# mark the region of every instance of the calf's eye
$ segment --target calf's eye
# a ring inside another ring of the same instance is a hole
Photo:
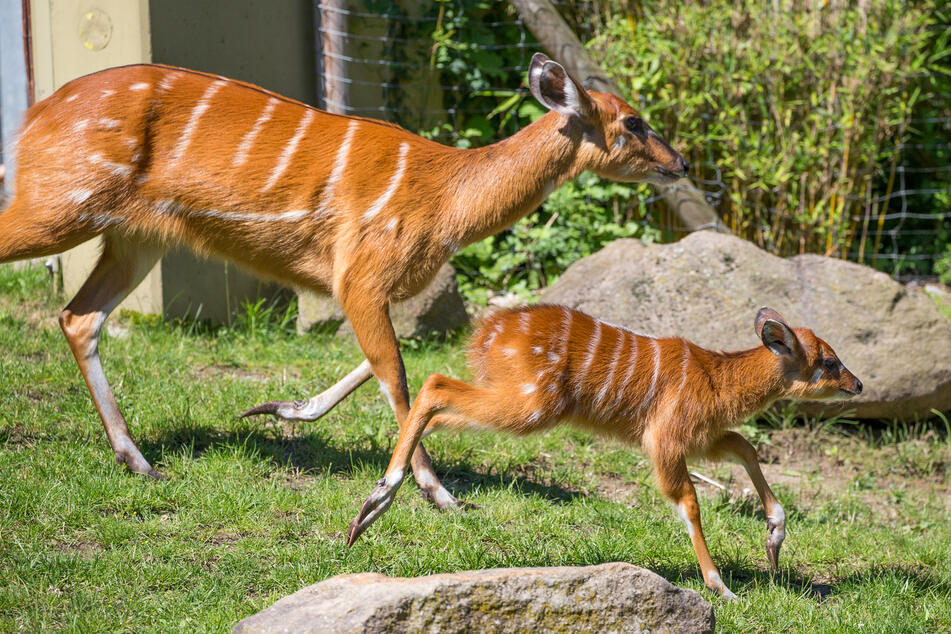
[[[624,121],[625,128],[630,132],[638,136],[643,136],[646,132],[644,120],[640,117],[636,116],[629,116]]]

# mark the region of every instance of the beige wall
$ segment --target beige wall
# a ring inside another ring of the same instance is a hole
[[[151,61],[147,0],[30,0],[35,100],[39,101],[73,78],[112,66]],[[65,291],[70,297],[78,290],[94,266],[101,248],[100,239],[94,239],[61,255]],[[160,265],[156,265],[138,288],[133,291],[119,307],[150,313],[159,313],[162,309]]]

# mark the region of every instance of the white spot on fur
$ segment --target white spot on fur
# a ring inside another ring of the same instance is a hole
[[[616,151],[622,149],[628,140],[622,135],[618,137],[618,138],[613,145],[613,149]]]
[[[333,198],[335,188],[342,178],[347,166],[351,143],[358,126],[358,120],[351,120],[348,127],[341,145],[337,151],[331,173],[324,187],[317,210],[317,215],[323,215],[329,210],[329,206]]]
[[[133,91],[139,91],[148,89],[150,86],[150,84],[143,82],[139,82],[130,86],[129,89]]]
[[[117,119],[109,118],[100,118],[96,121],[98,125],[108,130],[115,130],[121,127],[121,121]]]
[[[786,519],[785,515],[784,510],[780,504],[776,503],[773,507],[772,511],[770,515],[770,519],[779,524],[784,524]]]
[[[189,120],[180,135],[179,140],[172,153],[171,165],[177,164],[181,159],[188,147],[203,114],[207,111],[210,106],[210,101],[226,82],[218,80],[209,85],[190,114]]]
[[[376,216],[385,206],[395,193],[403,177],[406,166],[406,161],[410,145],[407,141],[400,144],[395,172],[391,177],[386,190],[374,202],[367,210],[363,217],[366,222]]]
[[[73,101],[77,98],[78,95],[74,94],[66,98],[64,102],[69,103]]]
[[[73,124],[72,129],[74,133],[79,133],[84,131],[88,127],[89,121],[88,119],[82,119],[77,121]]]
[[[542,410],[536,410],[528,417],[527,421],[532,424],[536,423],[540,420],[543,413]]]
[[[538,387],[534,384],[527,383],[522,385],[521,389],[523,394],[529,395],[535,392]]]
[[[542,346],[538,345],[531,347],[532,354],[538,355],[541,354],[544,350]]]
[[[315,110],[307,109],[297,127],[293,136],[285,146],[283,151],[278,161],[262,191],[268,191],[274,186],[286,170],[289,165],[291,160],[294,155],[301,140],[305,134],[313,119]]]
[[[502,354],[508,357],[514,357],[517,353],[518,351],[513,348],[507,347],[502,349]]]
[[[399,223],[399,219],[397,218],[393,218],[386,224],[385,228],[387,231],[391,231],[395,230]]]
[[[104,89],[100,92],[104,97],[108,97],[114,94],[116,90],[108,89]]]
[[[78,189],[71,192],[66,196],[69,200],[77,204],[81,204],[85,202],[94,192],[89,189]]]
[[[823,374],[822,368],[817,368],[814,372],[810,379],[810,383],[814,384],[818,382],[822,378]]]
[[[264,109],[249,131],[245,134],[240,143],[232,162],[232,167],[237,167],[244,163],[247,159],[250,151],[256,138],[267,121],[271,119],[274,110],[279,101],[272,97],[267,101]]]

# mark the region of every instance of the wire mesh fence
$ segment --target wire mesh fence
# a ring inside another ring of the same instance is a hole
[[[444,143],[465,147],[485,144],[514,133],[539,111],[523,82],[532,54],[542,49],[509,4],[454,0],[434,4],[367,0],[359,10],[339,2],[315,0],[315,12],[319,17],[318,54],[324,61],[320,82],[325,106],[333,111],[387,120]],[[800,206],[777,203],[783,193],[759,186],[739,188],[716,160],[692,160],[692,180],[729,227],[778,254],[813,251],[860,261],[900,278],[933,274],[935,262],[947,252],[951,231],[946,220],[951,212],[951,82],[937,76],[927,92],[904,96],[915,103],[912,114],[893,124],[882,123],[881,140],[870,165],[850,164],[849,145],[830,141],[827,161],[830,172],[848,164],[847,187],[820,203],[835,208],[844,219],[841,225],[825,227],[822,240],[796,240],[808,223],[807,214],[805,193]],[[660,198],[645,186],[637,188],[635,197],[622,200],[625,218],[670,239],[684,231]],[[603,24],[602,7],[598,2],[565,0],[553,3],[583,42],[596,37],[596,25]],[[725,141],[714,133],[718,113],[713,108],[699,116],[709,118],[711,131],[692,155],[715,156],[714,148]],[[849,127],[849,122],[831,122],[826,128],[790,130],[789,135],[825,135],[835,140]],[[946,44],[951,34],[951,24],[930,24],[933,40]],[[650,109],[652,96],[638,93],[634,105]],[[801,173],[801,192],[813,174]],[[753,130],[759,123],[751,119],[747,124]],[[676,142],[676,131],[667,138]]]

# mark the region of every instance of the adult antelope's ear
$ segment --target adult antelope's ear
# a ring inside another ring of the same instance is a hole
[[[529,87],[532,94],[542,105],[561,114],[578,117],[583,119],[588,117],[593,111],[593,105],[589,96],[584,88],[572,79],[562,66],[540,53],[535,53],[532,59],[529,71]]]
[[[767,307],[762,307],[757,314],[754,326],[757,334],[768,349],[778,356],[796,356],[800,349],[798,339],[783,317],[776,311]]]

